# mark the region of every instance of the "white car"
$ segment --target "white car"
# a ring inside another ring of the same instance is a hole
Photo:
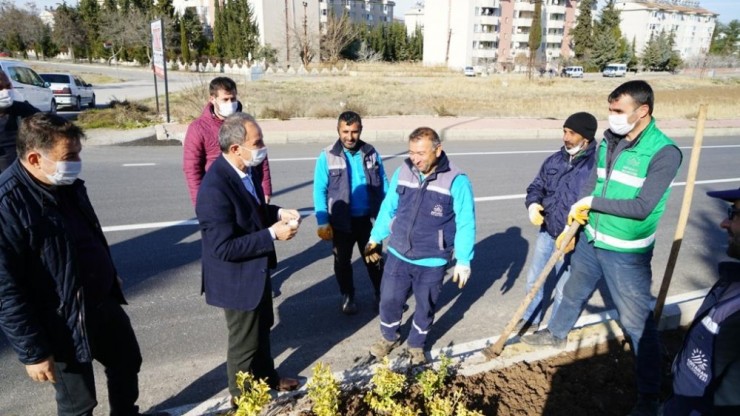
[[[475,68],[471,66],[468,66],[464,68],[464,75],[470,77],[475,77],[476,75]]]
[[[92,84],[87,83],[78,76],[68,73],[43,73],[39,75],[48,83],[57,101],[58,106],[66,106],[71,107],[76,111],[80,111],[83,105],[94,108],[96,103],[95,95]]]
[[[0,59],[0,68],[7,75],[11,82],[16,101],[25,101],[44,112],[56,113],[57,109],[57,102],[48,84],[32,69],[28,65],[21,61],[4,59]]]

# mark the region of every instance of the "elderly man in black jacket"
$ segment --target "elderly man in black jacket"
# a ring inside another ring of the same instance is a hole
[[[104,365],[108,384],[111,415],[138,415],[138,374],[142,360],[137,340],[128,317],[121,306],[125,301],[107,243],[82,181],[77,178],[81,169],[80,150],[83,133],[79,127],[59,116],[38,113],[22,120],[18,136],[18,158],[0,177],[0,306],[0,326],[31,378],[39,382],[51,381],[55,387],[58,415],[91,415],[97,404],[92,364],[93,358]]]

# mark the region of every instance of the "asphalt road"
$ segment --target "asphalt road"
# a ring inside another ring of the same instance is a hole
[[[181,148],[177,146],[103,146],[83,149],[83,177],[110,244],[130,304],[127,308],[145,356],[140,379],[142,407],[163,409],[204,401],[226,388],[225,369],[226,330],[222,311],[206,305],[200,294],[200,241],[197,227],[191,223],[171,225],[194,217],[181,170]],[[463,291],[449,281],[444,286],[437,319],[428,339],[431,349],[494,336],[500,332],[523,297],[525,276],[537,228],[529,224],[522,196],[544,158],[558,147],[556,141],[525,140],[521,141],[451,142],[444,145],[453,162],[469,173],[476,194],[477,242],[472,277]],[[275,243],[280,262],[273,278],[276,322],[272,332],[272,350],[281,374],[309,376],[313,365],[319,361],[329,364],[334,372],[350,369],[379,335],[377,315],[373,311],[371,286],[356,255],[355,276],[360,313],[350,317],[340,314],[338,289],[333,277],[330,244],[317,240],[315,218],[307,215],[295,240]],[[736,169],[740,148],[737,138],[705,138],[697,180],[711,182],[698,184],[670,295],[711,286],[716,260],[723,259],[728,237],[717,226],[725,214],[725,205],[705,196],[705,190],[740,187],[740,171]],[[312,178],[315,159],[323,145],[291,145],[269,146],[276,205],[312,211]],[[32,383],[3,336],[0,340],[0,415],[55,415],[52,386]],[[654,294],[657,292],[676,225],[691,150],[684,148],[684,161],[659,231],[654,260]],[[389,175],[398,167],[407,149],[403,143],[379,143]],[[103,372],[96,366],[100,415],[107,412]],[[586,308],[590,312],[604,309],[599,292]],[[690,146],[690,139],[679,139],[680,146]]]

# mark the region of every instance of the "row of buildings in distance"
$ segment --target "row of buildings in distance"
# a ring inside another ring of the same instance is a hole
[[[467,66],[479,66],[501,70],[512,66],[517,55],[529,55],[529,38],[536,2],[542,2],[541,28],[543,37],[539,53],[548,66],[555,66],[573,56],[573,40],[571,34],[579,12],[579,0],[428,0],[419,2],[403,15],[409,34],[418,26],[423,27],[424,39],[423,63],[427,65],[442,65],[457,69]],[[260,41],[278,49],[280,61],[291,63],[298,60],[297,54],[291,55],[296,36],[303,34],[311,38],[314,45],[319,45],[321,29],[331,13],[338,15],[346,13],[351,20],[373,26],[393,22],[396,2],[388,0],[250,0],[260,31]],[[621,32],[630,41],[634,40],[639,55],[652,34],[662,30],[675,33],[676,48],[685,60],[699,57],[708,51],[718,14],[701,7],[699,0],[617,0],[616,6],[621,12]],[[227,0],[174,0],[173,4],[176,10],[181,12],[187,7],[195,7],[205,24],[212,25],[214,17],[214,2]],[[602,1],[595,1],[592,7],[592,15],[595,20],[598,16],[597,4]]]

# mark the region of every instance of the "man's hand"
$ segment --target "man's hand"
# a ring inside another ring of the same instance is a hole
[[[379,262],[382,258],[382,245],[374,242],[370,240],[366,245],[364,250],[364,254],[365,262],[369,264],[375,264]]]
[[[530,221],[533,225],[538,226],[542,225],[544,218],[542,214],[544,207],[538,203],[532,203],[528,208],[529,217]]]
[[[26,370],[30,378],[34,381],[41,382],[49,381],[54,384],[56,381],[54,366],[54,360],[52,355],[46,359],[34,364],[26,365]]]
[[[317,232],[318,237],[322,240],[327,241],[331,241],[333,238],[333,232],[332,228],[330,224],[325,224],[327,225],[320,226],[318,227]]]
[[[295,236],[297,232],[298,228],[290,225],[288,221],[284,221],[282,220],[277,222],[270,227],[273,231],[277,240],[284,241],[289,240]]]
[[[565,228],[557,238],[555,244],[556,244],[556,248],[563,251],[563,254],[566,254],[574,250],[576,241],[576,237],[571,238],[567,245],[563,247],[564,241],[563,241],[571,226],[566,226]]]
[[[588,220],[589,211],[590,211],[593,200],[593,196],[587,196],[578,201],[572,205],[570,211],[568,215],[568,225],[572,224],[574,220],[583,226]]]
[[[453,277],[452,282],[458,282],[458,286],[461,290],[464,287],[470,276],[471,270],[469,266],[456,265],[453,272]]]
[[[279,212],[279,219],[283,221],[298,220],[300,221],[301,217],[299,212],[297,210],[293,209],[288,209],[282,208]]]
[[[270,204],[271,196],[269,195],[264,195],[265,202],[266,204]]]

